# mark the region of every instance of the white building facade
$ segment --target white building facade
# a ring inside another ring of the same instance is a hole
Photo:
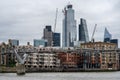
[[[31,53],[29,54],[25,64],[26,69],[29,70],[33,71],[46,70],[51,70],[57,68],[61,67],[60,66],[60,61],[57,57],[57,54],[53,53],[45,52],[40,53],[42,52],[38,53]]]

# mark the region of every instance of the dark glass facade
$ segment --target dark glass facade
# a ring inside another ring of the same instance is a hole
[[[89,39],[87,27],[86,20],[81,18],[80,21],[81,24],[79,26],[79,41],[82,41],[89,42]]]
[[[60,33],[53,33],[53,46],[60,46]]]
[[[111,39],[110,42],[113,43],[117,44],[117,48],[118,46],[118,39]]]
[[[48,31],[52,31],[51,28],[51,26],[49,25],[47,25],[46,28]]]
[[[34,39],[34,47],[38,47],[41,46],[46,47],[47,45],[47,41],[43,39],[38,40],[40,39]]]
[[[9,39],[9,44],[10,42],[12,46],[19,46],[19,40],[13,39]]]
[[[104,42],[110,42],[110,38],[104,38]]]

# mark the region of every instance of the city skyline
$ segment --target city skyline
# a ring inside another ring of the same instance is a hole
[[[55,12],[57,7],[58,9],[58,14],[57,23],[56,32],[61,32],[62,28],[62,21],[63,17],[62,10],[69,2],[72,4],[75,11],[75,18],[77,21],[77,22],[76,26],[78,27],[80,17],[86,19],[88,27],[89,36],[91,37],[95,23],[96,24],[98,25],[94,36],[95,40],[99,41],[103,41],[104,35],[104,30],[106,26],[111,34],[112,34],[113,38],[115,38],[119,39],[119,47],[120,45],[120,34],[119,36],[120,25],[119,21],[120,15],[119,5],[120,1],[118,0],[99,0],[101,1],[95,0],[90,1],[88,0],[73,0],[75,1],[69,0],[64,1],[62,0],[58,1],[54,0],[53,1],[47,0],[42,1],[42,2],[38,0],[20,0],[22,1],[14,0],[1,0],[0,3],[0,12],[1,10],[0,17],[0,27],[1,25],[0,34],[1,34],[0,43],[3,42],[7,42],[8,39],[16,39],[20,40],[20,44],[25,44],[30,41],[32,44],[34,38],[35,39],[39,39],[42,37],[43,33],[43,29],[45,26],[46,25],[50,25],[54,27],[54,22],[55,24],[54,18],[55,20]]]

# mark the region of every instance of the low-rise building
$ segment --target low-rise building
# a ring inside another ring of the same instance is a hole
[[[119,71],[120,69],[120,47],[117,51],[119,58]]]
[[[116,50],[117,49],[117,45],[113,43],[99,42],[90,42],[88,43],[82,43],[81,46],[82,49],[93,49],[93,51],[97,51],[97,52],[99,55],[99,57],[95,56],[97,54],[93,53],[95,54],[91,54],[93,55],[92,58],[93,62],[98,60],[99,58],[99,64],[100,62],[99,66],[100,64],[100,69],[105,70],[109,69],[113,70],[117,70],[118,69],[119,59],[118,54]]]
[[[16,64],[15,60],[15,56],[11,51],[12,45],[3,43],[1,44],[0,45],[0,64],[5,66],[8,67],[15,66],[15,62]]]
[[[31,53],[30,53],[26,61],[25,65],[27,69],[36,70],[51,70],[57,68],[61,67],[60,66],[60,61],[57,57],[57,54],[56,53],[52,53],[51,51],[51,53],[47,52],[43,51],[45,52]]]
[[[59,53],[58,54],[58,58],[60,59],[62,67],[65,68],[77,68],[79,63],[79,58],[80,58],[79,54],[78,54],[75,52],[61,52]]]
[[[79,68],[84,69],[82,70],[87,70],[92,69],[90,70],[95,69],[100,69],[101,57],[101,55],[98,51],[90,49],[82,49],[80,55],[80,61]]]
[[[105,70],[103,69],[107,70],[105,69],[115,70],[119,69],[119,58],[118,54],[116,50],[105,50],[101,52],[101,58],[102,56],[101,65],[101,69],[102,69]]]

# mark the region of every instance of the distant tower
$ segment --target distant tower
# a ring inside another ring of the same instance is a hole
[[[51,26],[47,25],[44,29],[44,33],[42,34],[44,34],[43,39],[47,40],[48,42],[47,41],[47,46],[52,46],[53,37],[53,33],[51,29]]]
[[[74,9],[73,11],[72,6],[70,3],[68,6],[67,4],[67,8],[66,6],[63,11],[64,15],[63,23],[62,34],[62,47],[70,47],[74,46],[73,42],[76,41],[77,36],[76,27],[76,21],[74,17]]]
[[[105,28],[104,35],[104,42],[106,42],[113,43],[117,45],[117,49],[118,47],[118,39],[112,39],[112,36],[107,29],[108,28]]]
[[[115,43],[117,46],[118,49],[118,39],[112,39],[111,38],[110,43]]]
[[[19,46],[19,40],[15,39],[9,39],[8,42],[13,46]]]
[[[112,37],[112,36],[107,29],[108,28],[105,28],[104,35],[104,42],[110,42],[110,41]]]
[[[33,44],[34,42],[34,47],[46,47],[47,45],[47,40],[41,39],[34,39]]]
[[[53,33],[53,46],[56,47],[60,47],[60,33]]]
[[[79,41],[89,42],[89,38],[87,26],[86,21],[85,19],[81,18],[80,20],[81,24],[79,26]]]

